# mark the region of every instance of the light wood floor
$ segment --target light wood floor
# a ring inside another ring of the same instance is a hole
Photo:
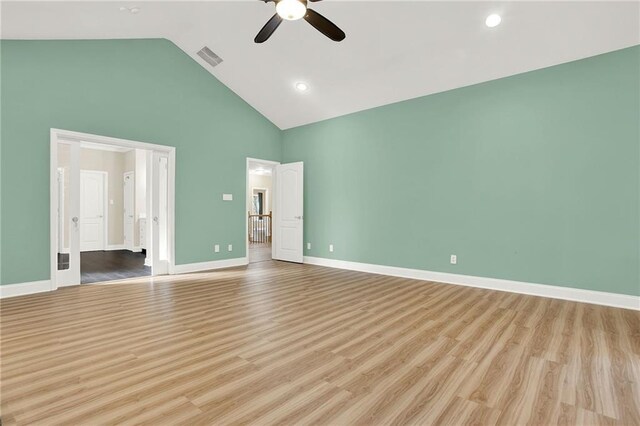
[[[53,293],[1,300],[2,416],[4,424],[82,425],[115,424],[323,424],[327,425],[446,424],[576,424],[640,425],[640,312],[498,292],[310,266],[269,261],[223,271],[153,279],[144,277],[126,284],[92,285],[63,289]]]

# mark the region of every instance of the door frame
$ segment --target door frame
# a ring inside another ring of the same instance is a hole
[[[108,249],[109,245],[108,239],[109,231],[109,227],[108,223],[109,219],[108,213],[109,205],[109,192],[108,187],[109,181],[108,172],[104,171],[84,169],[80,169],[80,184],[82,184],[82,173],[85,172],[100,174],[102,175],[103,185],[103,242],[102,247],[100,250],[104,251]],[[80,198],[80,205],[82,208],[82,201]],[[82,192],[80,192],[80,197],[82,197]],[[80,247],[80,252],[82,252],[82,247]],[[80,240],[80,244],[82,244],[82,240]],[[81,226],[79,229],[82,230]]]
[[[252,196],[252,188],[250,187],[249,172],[251,162],[257,162],[266,164],[272,166],[273,169],[272,174],[272,192],[271,197],[275,200],[275,183],[276,181],[275,166],[281,164],[280,162],[248,157],[246,159],[245,180],[246,178],[245,187],[245,198],[244,196],[245,206],[244,212],[245,220],[245,245],[246,249],[245,256],[245,261],[249,263],[249,232],[248,230],[249,224],[247,212],[251,210],[250,195]],[[272,232],[271,239],[273,248],[273,243],[275,231],[272,226]],[[271,211],[275,213],[275,206],[271,206]]]
[[[57,171],[58,167],[58,142],[77,144],[84,142],[91,142],[111,145],[134,149],[141,149],[164,153],[169,156],[168,187],[168,236],[169,274],[175,274],[175,162],[176,148],[172,146],[162,145],[79,132],[61,129],[51,128],[50,133],[50,234],[50,276],[51,290],[58,289],[57,270],[57,255],[58,233],[57,219],[58,199]],[[153,186],[153,182],[148,182],[149,186]],[[156,275],[152,267],[152,276]]]
[[[66,186],[64,181],[65,177],[65,173],[64,168],[58,166],[57,170],[58,188],[58,197],[57,201],[58,205],[58,235],[64,236],[65,230],[65,212],[64,208],[65,200],[64,194]],[[57,246],[58,253],[65,253],[64,241],[64,237],[61,238],[58,238],[58,248]]]

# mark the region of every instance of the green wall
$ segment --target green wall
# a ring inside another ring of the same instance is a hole
[[[247,156],[275,160],[281,158],[281,131],[248,105],[169,41],[155,40],[62,41],[2,41],[0,45],[1,67],[1,177],[1,284],[8,284],[49,279],[49,129],[56,128],[175,146],[176,150],[176,263],[181,264],[239,257],[245,255],[245,160]],[[212,253],[215,242],[223,247],[233,243],[234,252]],[[222,192],[234,193],[234,202],[222,202]]]
[[[167,40],[113,40],[109,41],[1,41],[0,46],[1,97],[0,136],[0,283],[5,284],[49,279],[49,131],[51,127],[177,146],[176,263],[181,264],[245,256],[244,225],[245,157],[305,162],[305,240],[313,244],[305,255],[640,295],[640,46],[554,67],[386,106],[282,132]],[[234,252],[212,253],[214,244],[234,244]],[[234,202],[221,202],[223,191],[235,194]],[[458,265],[449,265],[449,254],[458,254]]]
[[[640,210],[640,133],[640,47],[634,47],[588,59],[377,108],[285,131],[283,145],[284,161],[305,161],[305,241],[313,244],[305,254],[318,257],[523,281],[634,295],[640,295]],[[449,254],[458,254],[458,265],[449,265]],[[333,254],[328,251],[329,243],[336,245]]]

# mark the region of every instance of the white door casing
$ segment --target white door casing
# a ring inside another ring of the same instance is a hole
[[[274,230],[272,255],[274,259],[300,263],[303,261],[303,162],[284,164],[275,166],[275,191]]]
[[[53,258],[55,263],[52,264],[52,278],[55,273],[56,281],[56,287],[60,287],[80,284],[80,255],[79,244],[80,222],[79,218],[80,214],[80,148],[79,144],[73,143],[68,143],[70,155],[69,162],[68,189],[69,199],[67,204],[69,209],[68,216],[68,220],[65,224],[68,230],[69,248],[69,268],[57,270],[57,253],[53,253]],[[53,139],[51,148],[57,154],[52,159],[52,169],[55,165],[57,171],[57,158],[58,144],[57,140]],[[56,192],[54,199],[57,203],[61,201],[56,191],[60,190],[56,182],[55,188]],[[64,234],[57,234],[57,239],[64,239]],[[56,247],[60,244],[55,240],[51,247]]]
[[[151,258],[152,268],[155,275],[165,274],[169,273],[168,228],[168,195],[169,159],[167,155],[163,153],[153,152],[151,164],[152,164],[151,213]]]
[[[92,171],[88,171],[82,170],[80,182],[80,251],[89,251],[104,250],[106,242],[105,239],[105,215],[106,205],[105,201],[106,187],[106,172]]]
[[[123,191],[124,201],[123,223],[124,227],[124,244],[126,249],[130,250],[134,250],[135,210],[135,195],[134,191],[135,185],[135,176],[134,172],[126,172],[123,177],[124,181],[124,187]]]
[[[58,193],[58,253],[64,253],[69,251],[65,249],[65,219],[65,212],[64,208],[65,200],[64,194],[65,190],[65,175],[64,168],[58,167],[57,171],[58,185],[57,189]]]

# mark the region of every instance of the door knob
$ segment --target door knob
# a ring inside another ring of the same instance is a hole
[[[159,217],[155,216],[153,217],[153,221],[157,223],[158,222],[158,218]]]
[[[77,227],[79,219],[77,218],[79,217],[73,217],[72,220],[75,226]]]

